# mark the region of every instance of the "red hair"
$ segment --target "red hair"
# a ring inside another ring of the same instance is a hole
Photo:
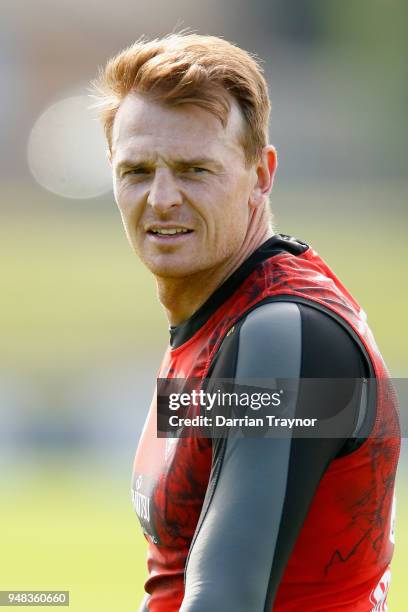
[[[116,113],[123,99],[132,91],[144,94],[167,105],[195,104],[215,114],[226,127],[231,106],[231,97],[236,100],[244,120],[244,128],[241,138],[247,164],[254,163],[258,159],[262,149],[267,143],[270,106],[267,85],[258,62],[254,56],[233,44],[218,37],[184,33],[178,33],[150,41],[139,40],[108,61],[92,84],[96,103],[110,149],[112,144],[112,130]]]

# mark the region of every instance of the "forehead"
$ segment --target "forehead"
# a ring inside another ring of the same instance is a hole
[[[221,157],[231,155],[238,155],[244,159],[244,154],[240,140],[244,121],[237,104],[232,99],[231,110],[225,128],[214,114],[193,104],[184,104],[173,107],[168,106],[139,94],[131,93],[123,100],[115,118],[112,134],[112,151],[113,157],[120,157],[122,153],[131,153],[166,156],[185,156],[205,153],[208,156]]]

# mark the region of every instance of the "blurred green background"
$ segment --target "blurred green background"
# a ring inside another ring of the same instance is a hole
[[[0,113],[3,146],[0,153],[2,274],[0,382],[0,473],[3,496],[0,512],[1,527],[0,589],[71,590],[71,608],[76,612],[135,611],[142,596],[145,573],[145,546],[130,501],[130,481],[133,457],[153,389],[156,371],[167,342],[167,323],[157,299],[154,282],[129,250],[106,178],[108,171],[101,142],[85,122],[79,130],[70,114],[51,122],[42,137],[32,144],[38,117],[52,104],[75,95],[84,95],[98,64],[142,34],[158,36],[181,24],[231,39],[262,57],[272,99],[271,141],[278,147],[280,166],[271,201],[277,231],[294,235],[314,246],[364,308],[378,344],[394,377],[407,377],[408,363],[406,330],[408,249],[407,242],[406,112],[408,93],[406,74],[407,44],[405,33],[408,9],[404,2],[309,2],[256,0],[251,5],[232,1],[199,3],[151,1],[148,12],[130,2],[106,3],[76,2],[42,0],[22,7],[5,6],[6,29],[0,40],[0,74],[8,86]],[[408,559],[408,455],[405,447],[399,469],[396,541],[390,599],[391,612],[406,612],[408,599],[405,576]]]

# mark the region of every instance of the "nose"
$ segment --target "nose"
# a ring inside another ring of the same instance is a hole
[[[157,168],[155,174],[148,196],[147,203],[160,214],[166,212],[175,206],[179,206],[182,202],[182,196],[178,188],[176,180],[169,169],[165,168]]]

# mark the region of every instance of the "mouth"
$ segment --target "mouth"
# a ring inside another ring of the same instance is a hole
[[[154,240],[159,241],[171,241],[180,240],[192,234],[194,230],[178,226],[168,227],[157,227],[153,226],[147,230],[147,234]]]

